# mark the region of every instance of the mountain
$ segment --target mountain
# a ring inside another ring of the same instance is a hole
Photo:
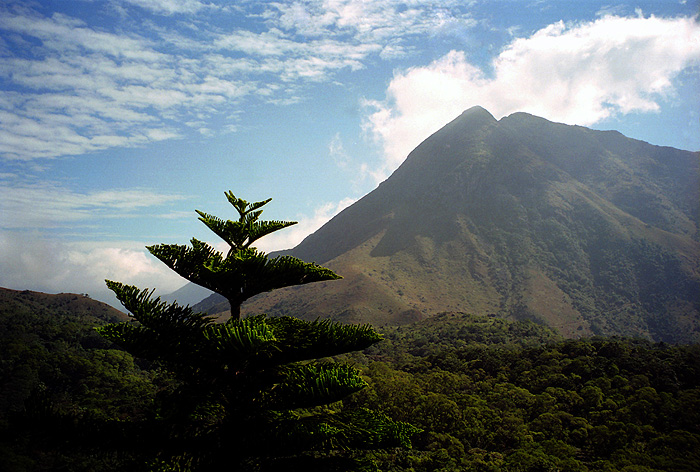
[[[161,296],[161,299],[168,302],[177,302],[180,306],[189,305],[193,305],[209,296],[214,292],[198,285],[191,283],[186,283],[185,285],[171,293]]]
[[[328,317],[345,321],[395,325],[422,319],[447,310],[519,320],[530,319],[549,326],[568,337],[593,334],[638,336],[660,341],[683,342],[700,341],[700,238],[698,214],[700,210],[700,153],[647,144],[613,131],[601,131],[555,123],[522,112],[497,120],[482,107],[471,108],[421,143],[398,169],[376,189],[346,209],[288,253],[332,268],[345,279],[279,290],[253,298],[243,306],[244,313],[291,314],[305,318]],[[212,313],[222,312],[227,306],[215,295],[195,307]]]

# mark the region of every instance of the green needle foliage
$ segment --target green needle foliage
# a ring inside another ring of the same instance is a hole
[[[383,338],[369,325],[344,325],[327,320],[305,321],[291,317],[269,317],[263,314],[240,319],[240,303],[256,294],[288,286],[341,278],[329,269],[288,256],[272,258],[251,246],[257,239],[294,223],[278,221],[258,221],[266,201],[249,203],[227,192],[226,196],[239,215],[238,221],[226,221],[199,211],[200,220],[231,246],[226,255],[193,238],[191,247],[176,245],[148,246],[149,251],[183,277],[225,296],[230,301],[232,316],[225,324],[185,306],[162,301],[150,291],[108,280],[108,286],[133,317],[133,321],[100,327],[97,331],[133,355],[153,362],[172,372],[175,382],[157,395],[156,418],[141,429],[140,448],[150,452],[154,470],[217,470],[224,465],[231,470],[288,470],[312,457],[316,468],[323,463],[323,451],[333,451],[336,460],[340,451],[410,445],[410,438],[418,429],[366,409],[344,410],[339,400],[368,386],[354,367],[327,359],[333,356],[367,348]]]
[[[230,249],[225,257],[209,245],[193,238],[190,246],[161,244],[147,247],[151,253],[180,275],[189,280],[222,295],[227,298],[231,306],[232,317],[240,317],[240,305],[249,298],[257,294],[284,287],[341,278],[331,270],[312,263],[307,263],[290,256],[282,256],[271,259],[264,253],[250,246],[253,242],[266,235],[297,223],[295,222],[273,221],[258,221],[263,211],[259,209],[272,199],[251,203],[236,197],[230,191],[225,193],[228,200],[240,215],[238,221],[224,220],[197,210],[201,221],[210,229],[230,245]]]

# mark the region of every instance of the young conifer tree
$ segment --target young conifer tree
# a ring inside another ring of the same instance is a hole
[[[218,470],[224,463],[229,470],[290,468],[292,462],[321,452],[410,445],[410,436],[418,430],[407,424],[393,421],[383,415],[366,410],[344,411],[336,402],[367,385],[351,365],[322,359],[366,348],[382,338],[370,325],[345,325],[325,320],[310,322],[291,317],[269,317],[263,314],[240,319],[240,304],[256,294],[284,287],[341,278],[331,270],[290,256],[269,257],[251,245],[259,238],[295,223],[279,221],[260,221],[261,208],[271,200],[250,203],[227,192],[226,197],[239,214],[238,220],[223,220],[197,210],[200,220],[231,247],[225,255],[202,241],[191,239],[191,246],[164,244],[147,247],[150,252],[183,277],[226,297],[231,304],[231,318],[222,323],[191,308],[153,298],[153,292],[111,281],[107,285],[133,317],[133,322],[113,324],[99,329],[100,333],[136,356],[154,361],[171,372],[178,383],[159,394],[157,415],[140,440],[144,449],[152,441],[156,464],[181,470]]]

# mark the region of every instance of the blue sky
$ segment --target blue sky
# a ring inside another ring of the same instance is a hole
[[[281,1],[155,0],[3,0],[0,9],[0,287],[55,292],[80,292],[113,303],[103,283],[105,277],[168,293],[185,283],[143,249],[148,243],[187,243],[192,236],[223,246],[196,219],[195,208],[226,218],[235,217],[222,195],[227,189],[248,200],[273,199],[264,212],[267,218],[300,221],[295,226],[260,241],[261,250],[290,248],[342,209],[378,186],[422,140],[471,106],[482,105],[498,118],[522,110],[556,121],[602,129],[617,129],[629,137],[683,149],[700,150],[700,35],[698,2],[673,0],[638,2],[582,1],[318,0]]]

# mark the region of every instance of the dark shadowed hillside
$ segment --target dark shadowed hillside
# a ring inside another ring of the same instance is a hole
[[[153,373],[139,368],[131,356],[100,336],[94,328],[110,322],[126,321],[127,315],[103,303],[79,294],[49,294],[0,288],[0,414],[0,470],[21,472],[57,470],[87,471],[138,470],[126,454],[97,454],[88,447],[90,435],[76,425],[111,419],[121,421],[131,418],[141,418],[149,414],[156,390]]]
[[[30,291],[19,291],[0,288],[0,354],[3,362],[0,368],[0,423],[7,412],[20,410],[32,391],[37,389],[61,391],[60,395],[67,396],[63,390],[67,388],[67,378],[80,372],[86,377],[93,373],[76,366],[84,362],[87,347],[109,347],[109,343],[101,339],[94,328],[107,322],[126,321],[127,315],[103,303],[78,294],[60,294],[54,295]]]
[[[612,131],[600,131],[555,123],[520,112],[497,121],[486,110],[475,106],[420,144],[393,175],[367,196],[345,210],[289,252],[304,260],[322,263],[345,277],[341,280],[280,291],[251,300],[243,309],[274,314],[291,314],[307,318],[326,317],[379,324],[402,324],[447,310],[517,319],[528,319],[551,326],[563,335],[620,334],[669,341],[700,341],[699,153],[647,144]],[[224,311],[227,306],[212,298],[199,306],[211,312]]]
[[[22,291],[8,289],[0,287],[0,314],[32,312],[38,314],[45,314],[56,317],[63,315],[80,318],[92,317],[101,322],[114,322],[123,321],[128,318],[126,314],[104,303],[91,299],[87,294],[76,294],[70,293],[50,294],[26,290]]]

